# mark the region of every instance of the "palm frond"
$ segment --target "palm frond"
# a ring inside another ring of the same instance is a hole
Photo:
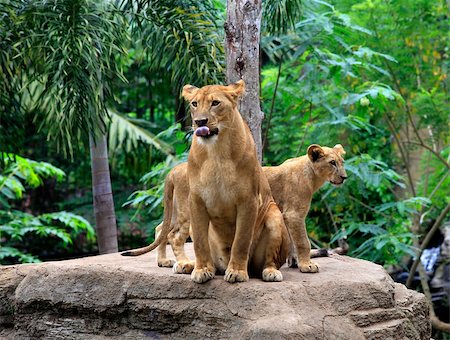
[[[138,147],[138,143],[141,142],[152,146],[159,150],[164,154],[168,156],[173,154],[174,152],[173,148],[168,144],[160,139],[154,134],[149,131],[138,124],[138,120],[134,119],[130,119],[126,116],[111,109],[108,110],[111,120],[109,130],[109,149],[110,155],[119,152],[125,152],[130,153]]]
[[[205,84],[222,82],[224,78],[224,62],[223,31],[220,27],[224,20],[223,13],[216,11],[213,1],[157,1],[151,0],[132,2],[126,0],[121,3],[121,8],[129,11],[130,15],[134,15],[134,26],[138,27],[137,33],[141,36],[141,41],[150,69],[163,69],[171,75],[172,82],[177,89],[186,83]]]
[[[46,112],[40,120],[40,127],[48,130],[48,138],[54,140],[59,148],[72,154],[72,140],[79,139],[86,141],[89,134],[100,129],[105,129],[108,117],[106,105],[111,96],[111,79],[123,78],[119,65],[113,61],[117,54],[124,52],[124,42],[127,38],[126,26],[123,17],[117,14],[116,8],[109,2],[97,2],[90,0],[57,0],[49,1],[39,0],[26,3],[20,15],[27,34],[22,43],[27,47],[26,52],[35,63],[30,69],[30,79],[42,81],[44,88],[40,103]]]
[[[302,13],[302,0],[265,0],[263,3],[263,11],[262,15],[263,21],[262,23],[264,31],[271,35],[277,35],[281,33],[284,33],[295,28],[295,24],[300,20]]]
[[[23,33],[19,26],[17,11],[18,7],[18,3],[14,1],[1,1],[0,4],[0,144],[2,151],[6,151],[11,152],[15,151],[20,134],[20,127],[24,125],[21,113],[21,106],[16,94],[20,92],[20,79],[23,69],[20,46],[16,45],[21,38]],[[3,159],[0,156],[0,167],[4,165]]]

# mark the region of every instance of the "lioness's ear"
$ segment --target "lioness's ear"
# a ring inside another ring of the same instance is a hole
[[[337,144],[332,148],[335,149],[338,153],[338,154],[342,156],[342,155],[346,154],[346,153],[342,145],[341,144]]]
[[[182,95],[184,99],[190,102],[195,95],[198,90],[198,88],[192,85],[191,85],[188,84],[184,86],[182,90]]]
[[[232,84],[228,85],[229,89],[230,87],[232,91],[232,95],[237,98],[239,98],[244,94],[245,90],[245,83],[242,79]]]
[[[309,146],[307,152],[309,159],[313,162],[317,161],[319,159],[324,156],[324,151],[321,146],[316,144],[313,144]]]

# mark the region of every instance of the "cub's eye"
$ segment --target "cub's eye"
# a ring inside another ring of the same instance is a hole
[[[331,160],[329,163],[334,166],[336,166],[336,164],[335,160]]]
[[[220,104],[220,101],[214,100],[213,100],[211,104],[211,106],[216,106]]]
[[[191,103],[193,105],[191,106],[197,107],[197,101],[196,103],[195,101]]]

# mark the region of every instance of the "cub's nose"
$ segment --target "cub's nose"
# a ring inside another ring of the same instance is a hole
[[[207,124],[208,120],[208,118],[206,118],[202,119],[194,120],[195,124],[199,127],[204,126]]]

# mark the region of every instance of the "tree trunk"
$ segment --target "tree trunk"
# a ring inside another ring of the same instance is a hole
[[[255,141],[258,158],[261,163],[262,157],[261,124],[265,114],[260,109],[259,89],[260,85],[259,78],[259,65],[261,14],[261,0],[227,0],[227,19],[224,25],[226,36],[225,47],[227,67],[226,68],[226,79],[227,83],[232,83],[242,79],[246,82],[246,93],[242,99],[240,105],[240,113],[249,126]]]
[[[187,118],[191,116],[187,114],[185,105],[184,101],[180,99],[179,95],[175,94],[174,93],[175,99],[175,121],[176,123],[180,123],[183,130],[187,130],[185,129],[191,124],[189,123]]]
[[[114,253],[118,251],[116,219],[111,184],[107,150],[106,134],[101,134],[94,139],[91,135],[90,139],[91,167],[92,173],[93,201],[95,216],[95,220],[98,246],[100,254]]]

